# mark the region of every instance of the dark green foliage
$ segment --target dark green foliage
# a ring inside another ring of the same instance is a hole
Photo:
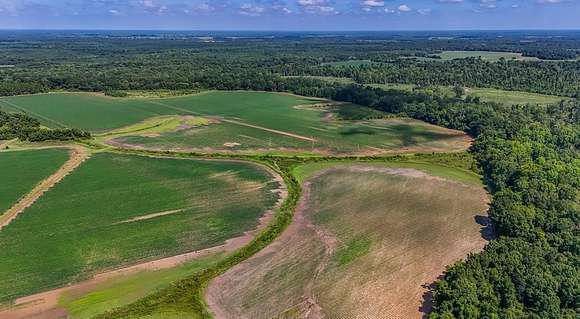
[[[60,128],[54,129],[42,128],[39,121],[23,113],[9,113],[0,111],[0,140],[8,140],[17,138],[23,141],[40,142],[40,141],[59,140],[63,141],[67,140],[82,139],[90,138],[90,134],[81,130],[73,128]]]

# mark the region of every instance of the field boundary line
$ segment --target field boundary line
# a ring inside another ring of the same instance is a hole
[[[204,117],[217,118],[222,121],[227,123],[239,125],[257,129],[277,134],[285,136],[303,140],[311,142],[316,142],[317,140],[312,138],[292,133],[264,127],[243,122],[226,118],[221,116],[209,115],[196,112],[163,103],[155,101],[147,101],[151,103],[171,108],[180,111],[189,113],[195,115]]]
[[[0,101],[13,107],[22,112],[31,114],[35,116],[45,120],[63,128],[67,128],[67,125],[39,114],[35,112],[28,110],[27,110],[20,106],[12,102],[8,101],[4,99],[0,99]]]
[[[78,167],[87,159],[89,158],[89,153],[85,148],[78,146],[70,147],[71,152],[70,157],[56,172],[38,184],[27,194],[0,216],[0,231],[12,222],[16,217],[33,204],[46,192],[54,186]]]

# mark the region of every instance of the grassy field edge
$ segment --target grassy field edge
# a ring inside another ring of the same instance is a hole
[[[232,267],[249,258],[264,248],[276,239],[292,222],[293,215],[302,193],[302,188],[299,180],[295,173],[295,168],[302,165],[316,163],[333,162],[402,162],[417,161],[455,168],[474,175],[478,173],[474,160],[469,153],[448,153],[414,154],[388,156],[360,157],[355,156],[334,158],[306,156],[290,156],[284,157],[268,155],[203,154],[199,153],[187,153],[167,151],[156,151],[125,149],[113,149],[108,151],[149,156],[183,158],[213,159],[246,161],[266,166],[282,176],[287,188],[288,196],[279,209],[270,225],[255,238],[251,243],[207,268],[193,274],[188,277],[133,303],[106,312],[95,317],[99,319],[140,318],[163,314],[179,313],[184,314],[192,318],[213,318],[204,299],[205,290],[211,280],[224,273]],[[99,147],[91,144],[86,146]]]

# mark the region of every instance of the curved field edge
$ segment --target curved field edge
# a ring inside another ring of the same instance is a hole
[[[0,223],[5,212],[13,206],[31,191],[43,180],[56,172],[69,158],[68,150],[62,148],[54,149],[24,150],[6,151],[0,152],[0,169],[2,172],[2,182],[0,186]],[[35,164],[28,166],[27,158],[21,158],[30,156],[41,155],[40,158],[34,159]]]
[[[425,296],[423,284],[433,282],[450,262],[464,257],[473,249],[481,249],[483,245],[479,225],[473,220],[472,213],[486,211],[485,193],[481,185],[472,186],[449,178],[439,178],[407,166],[404,162],[394,164],[360,162],[331,165],[305,164],[316,167],[303,184],[304,195],[291,227],[274,243],[251,259],[237,266],[211,283],[207,292],[208,301],[217,318],[267,318],[290,317],[304,310],[299,317],[317,318],[324,313],[331,318],[374,318],[388,314],[393,315],[393,310],[403,310],[399,314],[412,314],[421,304],[421,295]],[[364,312],[353,300],[366,299]],[[318,215],[320,207],[326,207],[324,215]],[[327,182],[325,188],[317,187],[328,178]],[[349,263],[362,257],[363,263]],[[351,280],[358,283],[349,288]]]
[[[223,171],[224,170],[232,166],[242,166],[247,170],[252,172],[256,171],[259,176],[264,176],[268,181],[272,178],[276,178],[278,180],[280,179],[270,171],[266,169],[262,166],[253,164],[254,163],[233,163],[227,164],[228,161],[221,161],[219,160],[215,161],[211,161],[215,163],[211,164],[210,165],[210,161],[201,161],[196,160],[196,162],[203,163],[201,162],[206,162],[207,164],[204,163],[203,165],[211,168],[212,167],[224,167]],[[80,282],[84,281],[87,277],[85,276],[90,276],[94,274],[98,274],[102,272],[103,271],[107,271],[110,269],[115,269],[119,267],[124,267],[124,265],[131,265],[135,263],[136,262],[141,262],[153,259],[153,258],[157,259],[161,257],[165,257],[162,255],[157,256],[159,257],[153,257],[151,254],[151,257],[147,256],[145,256],[146,250],[144,250],[144,255],[142,258],[139,254],[139,258],[133,261],[131,261],[122,259],[123,263],[114,264],[108,265],[104,268],[101,263],[96,265],[101,268],[97,269],[87,269],[83,268],[84,273],[83,276],[76,277],[71,281],[76,282]],[[37,287],[34,292],[33,290],[27,291],[22,291],[18,295],[16,289],[8,289],[1,292],[8,294],[9,293],[13,295],[15,297],[26,295],[33,293],[36,293],[40,291],[53,289],[61,285],[53,284],[47,284],[46,285],[44,281],[40,283],[43,285],[37,285],[38,289]],[[267,210],[269,210],[273,207],[275,202],[274,197],[274,195],[277,199],[279,195],[270,194],[269,190],[268,192],[264,191],[267,198],[268,204],[271,200],[272,202],[272,206],[263,207],[265,208],[263,210],[261,206],[260,207],[260,211],[256,210],[256,219],[252,220],[251,221],[252,227],[247,229],[250,230],[254,230],[254,223],[258,224],[258,217],[262,217]],[[32,247],[29,252],[33,254],[28,256],[37,256],[41,257],[40,261],[46,257],[50,257],[49,261],[58,266],[62,266],[59,260],[54,261],[52,260],[56,258],[52,258],[51,252],[47,253],[46,250],[38,250],[38,248],[34,248],[34,245],[31,245]],[[15,262],[20,262],[20,260],[16,260],[8,259],[7,257],[5,265],[3,262],[3,270],[2,274],[6,276],[6,278],[13,277],[13,279],[14,279],[14,273],[10,274],[9,272],[5,272],[3,271],[13,267],[18,264]],[[9,233],[13,233],[17,231],[17,229],[21,229],[26,227],[27,225],[31,225],[35,224],[30,224],[31,220],[30,218],[26,218],[26,222],[25,220],[17,220],[18,224],[11,225],[11,229],[6,229],[6,231],[10,230],[11,232]],[[33,216],[28,214],[23,214],[23,217],[33,217],[35,222],[42,227],[43,223],[38,223],[39,218],[42,218],[44,220],[48,220],[54,217],[48,216],[45,214],[40,214],[43,216],[41,216],[37,214],[35,216],[34,212],[37,212],[39,207],[36,207],[36,208],[33,213]],[[147,163],[151,163],[155,164],[155,162],[150,161],[145,157],[147,156],[138,156],[141,154],[126,154],[122,155],[123,154],[118,154],[114,156],[120,155],[127,157],[141,158],[138,163],[142,162],[147,161]],[[109,222],[105,220],[104,223],[106,223],[105,227],[101,227],[101,225],[97,223],[98,224],[91,223],[89,227],[91,231],[96,230],[93,232],[97,232],[98,228],[104,228],[108,231],[107,225],[108,227],[111,222]],[[3,283],[5,287],[9,287],[11,282],[15,283],[18,282],[18,287],[28,287],[26,282],[22,283],[18,281],[14,280],[13,280],[12,281],[8,280],[4,282]],[[45,271],[45,267],[42,262],[38,263],[35,263],[39,266],[35,269],[34,263],[29,269],[25,267],[25,269],[33,271],[39,270]],[[191,167],[191,165],[196,165],[194,162],[181,160],[179,161],[183,163],[178,165],[181,167],[185,167],[186,170],[188,168],[186,167]],[[82,181],[82,180],[86,174],[85,174],[74,177],[72,176],[66,179],[70,181],[72,180],[69,178],[73,178],[73,180],[77,182]],[[207,247],[212,247],[215,245],[209,246],[203,246],[207,242],[213,240],[212,238],[205,240],[204,238],[203,242],[200,247],[193,249],[196,250],[201,249]],[[46,200],[50,199],[51,198],[56,198],[57,194],[62,194],[62,187],[60,188],[61,192],[54,193],[53,191],[50,192],[55,194],[45,194],[48,195],[53,195],[48,198],[44,197],[42,197]],[[80,238],[86,237],[91,242],[93,242],[89,239],[96,236],[89,237],[90,234],[94,235],[92,232],[89,234],[86,234],[80,235]],[[111,219],[112,221],[121,220],[125,220],[127,219],[123,216],[119,216],[119,217],[115,219]],[[100,154],[107,155],[107,154],[111,155],[115,155],[110,152],[95,152],[95,153]],[[238,226],[237,225],[237,229],[232,229],[234,230],[236,234],[240,232],[242,228]],[[228,180],[224,181],[220,179],[217,183],[223,183],[221,184],[228,182],[228,183],[233,182]],[[128,236],[132,233],[128,232],[123,232],[125,233],[120,234],[120,236]],[[55,229],[50,227],[45,232],[50,233],[51,231],[55,231]],[[46,243],[41,245],[40,244],[36,244],[36,246],[41,247],[43,245],[47,246],[52,244]],[[65,191],[68,190],[72,189],[74,190],[75,188],[68,187],[64,187],[64,184],[63,186]],[[124,225],[120,225],[117,227],[123,227],[120,229],[126,229],[125,225],[130,226],[127,224],[122,224]],[[134,213],[136,212],[131,209],[132,205],[127,211],[130,213]],[[63,235],[59,235],[54,240],[65,237],[67,237]],[[70,205],[66,203],[62,204],[68,206],[73,207],[72,211],[74,211],[74,205]],[[61,275],[59,275],[56,275],[52,276],[56,278],[61,281],[62,277],[56,277]],[[147,208],[144,208],[146,209],[142,211],[141,210],[138,212],[144,213],[148,212]],[[132,227],[136,227],[136,231],[139,231],[140,224]],[[225,194],[219,196],[231,196],[231,193],[227,193]],[[147,223],[149,228],[151,228],[149,224],[152,222],[148,220],[148,221],[144,223]],[[246,238],[248,239],[244,239],[243,243],[244,243],[250,240],[250,238]],[[42,238],[45,235],[41,234],[36,237]],[[108,209],[109,210],[113,212],[111,213],[115,213],[115,209]],[[27,237],[25,236],[29,233],[25,232],[22,236],[23,237]],[[70,184],[69,182],[68,186],[75,185],[77,183]],[[71,253],[67,255],[63,257],[70,257]],[[192,184],[193,183],[197,182],[195,180],[191,180]],[[217,238],[223,234],[219,233],[218,233]],[[169,252],[165,251],[164,250],[163,254],[167,254]],[[7,232],[5,237],[10,237]],[[137,208],[141,209],[143,205],[141,205]],[[52,271],[56,271],[56,269],[52,267]],[[220,162],[224,162],[225,166],[221,164],[220,163]],[[76,258],[77,256],[74,254],[71,255]],[[26,272],[25,271],[21,269],[24,274],[26,274]],[[70,282],[65,282],[61,284],[67,284]],[[105,244],[103,245],[99,245],[102,246],[106,246],[109,244]],[[64,264],[74,264],[72,263],[61,263]],[[92,185],[94,181],[90,179]],[[187,252],[190,250],[185,250],[182,252]],[[102,218],[95,215],[96,217],[94,218]],[[269,184],[271,187],[275,184]],[[24,255],[25,254],[21,252],[18,254],[22,254]],[[44,251],[42,252],[38,252],[38,253],[35,251]],[[76,267],[75,264],[74,265],[70,267]],[[177,160],[172,162],[177,163]],[[178,186],[182,184],[178,183],[177,182]],[[109,208],[113,207],[109,205],[108,205]],[[173,216],[168,217],[173,219]],[[229,237],[224,238],[229,240]],[[77,242],[72,244],[77,245]],[[224,180],[225,178],[229,176],[224,176]],[[154,205],[153,205],[152,207],[158,207]],[[94,212],[95,209],[90,210]],[[235,247],[239,247],[242,245],[239,245]],[[63,268],[69,267],[68,265],[67,267],[63,266]],[[17,275],[20,271],[20,270],[16,273]],[[167,164],[172,167],[173,167],[171,163],[171,165]],[[219,173],[219,170],[215,171]],[[58,191],[56,188],[54,191]],[[122,196],[122,194],[118,196],[116,197]],[[130,217],[132,216],[130,215],[126,215]],[[72,240],[68,240],[69,243]],[[149,242],[153,242],[150,239]],[[70,244],[66,242],[65,242],[65,244]],[[136,247],[139,244],[135,244]],[[23,260],[26,258],[20,258]],[[280,184],[281,183],[277,183],[276,185]],[[82,244],[83,243],[79,243],[78,245]],[[12,230],[13,227],[17,227],[13,229]],[[65,259],[67,258],[63,259],[61,260],[67,260]],[[126,264],[127,261],[130,262]],[[154,160],[156,159],[152,159],[150,160]],[[210,172],[208,174],[212,172],[210,170]],[[136,193],[134,194],[138,194],[140,193]],[[115,224],[119,224],[121,223],[117,223]],[[102,233],[106,233],[108,232],[104,232]],[[167,256],[171,256],[173,255],[169,255]],[[191,164],[187,163],[190,162]],[[196,176],[198,175],[193,174]],[[54,204],[53,206],[50,207],[54,207]],[[125,206],[122,207],[126,208]],[[160,245],[163,244],[162,242]],[[43,204],[45,204],[44,201]],[[77,222],[76,219],[75,222]],[[141,246],[143,246],[142,243]],[[9,297],[12,298],[12,296]],[[217,179],[217,174],[216,177]],[[123,177],[118,177],[121,178]],[[170,197],[173,198],[175,197]],[[43,206],[44,207],[47,205]],[[103,206],[106,207],[108,206]],[[65,234],[67,233],[62,233]],[[17,239],[16,242],[18,241]]]
[[[137,318],[213,318],[204,297],[205,291],[211,280],[217,277],[236,265],[248,259],[274,241],[291,224],[295,210],[300,200],[302,193],[302,186],[295,175],[295,169],[301,165],[331,161],[338,162],[391,162],[414,161],[437,164],[443,167],[453,167],[461,170],[472,176],[478,176],[474,160],[469,153],[442,153],[398,155],[386,157],[346,157],[342,158],[306,157],[293,156],[281,157],[265,155],[249,155],[180,153],[168,151],[154,151],[123,149],[117,149],[115,152],[145,154],[156,156],[167,156],[189,158],[233,159],[254,162],[268,166],[282,176],[287,188],[288,196],[281,206],[268,227],[246,246],[206,269],[201,270],[171,285],[131,304],[110,310],[93,318],[100,319]]]

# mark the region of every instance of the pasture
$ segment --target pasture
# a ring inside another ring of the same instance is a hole
[[[26,194],[32,190],[37,184],[58,170],[69,158],[67,149],[42,149],[40,150],[34,150],[7,152],[0,152],[0,169],[1,173],[0,192],[0,216]]]
[[[0,232],[0,302],[6,302],[17,297],[84,280],[99,272],[139,262],[161,258],[221,245],[226,241],[256,227],[259,218],[277,203],[279,183],[268,171],[253,164],[228,161],[212,161],[157,158],[109,153],[98,153],[84,163],[27,209]]]
[[[307,313],[314,317],[343,318],[420,318],[429,307],[427,287],[444,271],[446,265],[465,257],[468,253],[480,250],[485,243],[480,222],[485,219],[487,196],[480,183],[473,178],[473,174],[448,167],[424,163],[352,164],[344,163],[338,165],[325,163],[311,164],[295,169],[298,179],[306,180],[303,200],[294,218],[293,224],[271,245],[248,260],[234,267],[211,283],[206,294],[207,301],[216,318],[301,318]]]

